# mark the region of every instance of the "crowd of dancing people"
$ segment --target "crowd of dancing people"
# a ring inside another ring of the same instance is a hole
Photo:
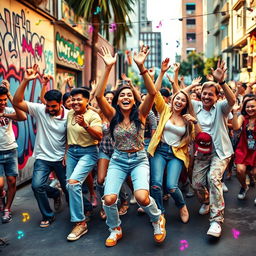
[[[12,98],[9,81],[1,80],[0,93],[0,207],[2,223],[9,223],[12,219],[11,206],[15,196],[18,171],[17,145],[12,127],[12,120],[24,122],[29,114],[35,119],[37,129],[33,155],[35,159],[32,180],[32,189],[42,217],[39,227],[47,229],[54,221],[57,213],[61,208],[64,196],[70,212],[70,222],[75,225],[67,236],[68,241],[76,241],[88,231],[87,223],[94,208],[100,203],[100,217],[105,220],[110,233],[105,242],[108,247],[115,246],[122,237],[121,216],[127,213],[130,203],[138,203],[138,213],[148,215],[153,229],[153,238],[156,243],[161,243],[166,239],[165,213],[171,209],[165,209],[164,201],[171,197],[179,210],[180,220],[185,224],[189,222],[189,211],[180,184],[189,184],[189,196],[195,195],[201,204],[199,214],[204,215],[209,214],[209,227],[206,235],[217,237],[221,236],[225,205],[223,192],[228,190],[224,182],[224,171],[229,179],[234,171],[241,186],[237,196],[239,200],[245,199],[248,188],[254,186],[256,175],[256,91],[255,82],[247,83],[236,82],[236,86],[232,87],[226,79],[226,64],[220,60],[203,82],[201,77],[195,78],[190,85],[185,85],[184,80],[179,75],[180,63],[171,64],[167,57],[162,63],[160,73],[156,80],[154,68],[147,69],[144,64],[150,51],[148,46],[142,46],[139,52],[134,54],[133,58],[139,70],[139,74],[143,79],[146,93],[142,92],[125,74],[122,75],[123,83],[107,91],[109,75],[117,59],[117,54],[113,55],[108,48],[102,47],[98,55],[106,65],[99,82],[93,82],[91,87],[73,87],[72,78],[67,79],[67,88],[47,90],[50,77],[44,74],[40,102],[29,102],[24,99],[24,93],[30,81],[37,78],[39,66],[35,65],[25,71],[23,80]],[[162,87],[162,81],[166,74],[171,84],[170,89]],[[54,212],[51,207],[48,198],[54,199]],[[173,78],[166,73],[171,67],[173,71]],[[7,107],[8,99],[13,107]]]

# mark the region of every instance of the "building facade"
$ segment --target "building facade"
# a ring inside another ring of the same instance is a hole
[[[204,28],[207,33],[205,33],[205,38],[204,51],[207,58],[216,56],[216,57],[220,56],[225,61],[228,68],[227,74],[229,75],[227,79],[232,80],[245,82],[254,81],[256,78],[256,0],[204,0],[204,10],[213,14],[205,16]]]
[[[203,52],[203,37],[204,39],[203,30],[203,5],[202,0],[182,0],[182,18],[180,19],[182,23],[182,27],[181,48],[181,60],[185,60],[190,52],[194,51],[199,53]]]

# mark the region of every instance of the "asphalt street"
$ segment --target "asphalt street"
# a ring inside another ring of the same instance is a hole
[[[198,211],[200,205],[195,197],[186,199],[190,215],[190,220],[188,224],[181,223],[177,210],[172,199],[167,202],[166,207],[167,211],[166,220],[167,237],[164,243],[159,246],[154,243],[152,227],[147,216],[141,216],[137,215],[137,206],[132,204],[126,216],[122,216],[123,237],[114,248],[106,248],[104,244],[105,240],[109,233],[105,222],[100,219],[99,214],[99,207],[95,209],[90,222],[88,223],[89,229],[88,233],[75,242],[67,242],[66,237],[72,229],[72,225],[69,220],[69,209],[64,202],[62,212],[56,214],[56,220],[49,228],[43,229],[39,227],[41,215],[29,184],[19,189],[12,208],[13,212],[13,219],[11,223],[7,224],[0,224],[0,237],[5,239],[9,244],[6,246],[0,246],[0,255],[9,256],[46,256],[91,255],[130,255],[134,256],[141,255],[165,255],[203,256],[218,255],[224,256],[229,255],[235,256],[244,255],[251,256],[256,255],[256,207],[253,202],[256,195],[256,188],[251,188],[248,193],[247,198],[243,201],[239,201],[236,196],[239,191],[239,184],[234,176],[230,181],[226,181],[229,190],[225,195],[226,206],[222,237],[219,239],[209,239],[206,235],[209,225],[208,216],[199,216]]]

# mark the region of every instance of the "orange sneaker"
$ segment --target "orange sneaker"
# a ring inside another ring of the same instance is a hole
[[[160,243],[162,243],[165,239],[166,235],[166,231],[165,226],[166,221],[163,215],[161,215],[159,220],[155,223],[154,222],[152,223],[154,230],[154,238],[155,242]]]
[[[111,247],[116,245],[118,240],[122,238],[122,230],[120,226],[114,229],[109,228],[111,229],[109,229],[110,233],[109,237],[106,240],[105,244],[107,247]]]

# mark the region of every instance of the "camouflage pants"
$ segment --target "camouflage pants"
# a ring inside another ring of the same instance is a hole
[[[200,202],[206,204],[210,204],[210,222],[215,221],[223,223],[224,219],[224,212],[225,204],[223,195],[222,184],[221,180],[224,172],[230,160],[230,157],[222,160],[218,157],[216,153],[210,154],[202,154],[198,153],[194,160],[194,164],[192,176],[192,185],[195,191]]]

